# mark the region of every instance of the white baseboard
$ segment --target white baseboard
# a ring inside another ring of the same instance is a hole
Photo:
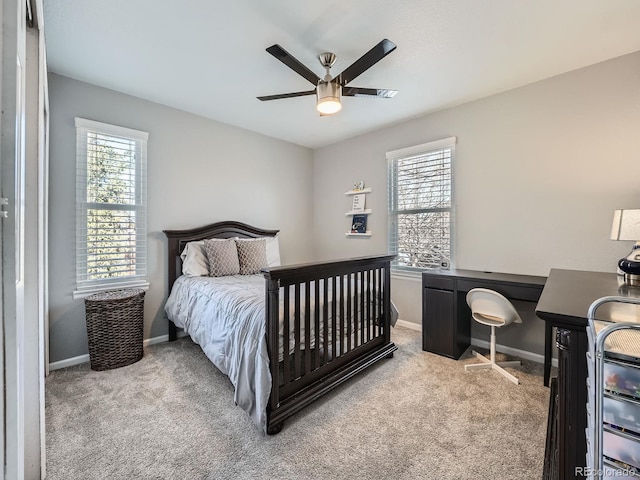
[[[49,370],[55,370],[65,368],[76,365],[88,362],[90,361],[90,356],[91,355],[87,354],[82,355],[59,361],[55,362],[49,364]],[[143,345],[144,347],[160,343],[167,342],[169,338],[168,334],[143,340]],[[177,336],[180,337],[187,335],[183,331],[179,331]]]
[[[396,326],[398,326],[406,328],[417,331],[422,331],[422,328],[420,324],[418,324],[411,322],[399,319],[398,319],[396,323]]]
[[[159,336],[144,340],[143,344],[145,347],[147,346],[165,342],[169,341],[169,337],[168,334],[167,334]]]
[[[496,351],[498,352],[532,361],[538,363],[544,363],[544,355],[534,353],[511,347],[498,344],[496,344]],[[471,337],[471,344],[486,349],[490,349],[490,343],[491,342]],[[557,367],[558,363],[556,358],[552,358],[552,366]]]
[[[496,351],[539,363],[544,363],[544,355],[534,353],[506,346],[500,344],[496,344]],[[49,370],[56,370],[84,363],[89,362],[90,358],[89,354],[85,354],[49,364]],[[404,320],[398,319],[395,325],[417,331],[422,331],[421,325]],[[169,340],[168,334],[144,340],[143,345],[147,346],[165,342]],[[488,341],[475,338],[471,338],[471,344],[483,348],[489,349],[490,345]],[[177,337],[183,337],[187,335],[184,331],[179,331]],[[557,367],[557,358],[552,358],[552,366]]]
[[[51,371],[68,367],[88,362],[90,361],[90,356],[88,354],[78,356],[55,362],[49,364],[49,370]]]
[[[511,347],[498,344],[496,344],[496,351],[528,360],[538,363],[544,363],[544,355],[534,353]],[[422,325],[399,319],[398,319],[395,325],[417,331],[422,331]],[[489,349],[490,345],[488,341],[475,338],[471,338],[471,344],[479,347]],[[557,367],[558,363],[557,358],[552,358],[552,366]]]

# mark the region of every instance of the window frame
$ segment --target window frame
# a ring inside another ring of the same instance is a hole
[[[76,117],[75,121],[76,133],[76,243],[76,289],[73,293],[73,298],[83,298],[94,293],[111,290],[134,287],[148,289],[147,272],[147,152],[148,132],[146,132]],[[136,240],[135,252],[136,258],[136,274],[111,278],[88,279],[87,266],[87,240],[86,235],[88,219],[88,210],[102,210],[108,204],[110,210],[118,210],[136,212],[135,228],[137,237],[139,230],[144,237],[142,241]],[[133,142],[136,154],[135,159],[135,176],[133,180],[135,195],[133,204],[116,203],[110,204],[87,201],[88,179],[87,180],[88,160],[87,149],[88,135],[92,133],[122,139]]]
[[[392,151],[386,153],[388,173],[388,253],[398,256],[398,216],[402,214],[408,215],[426,213],[448,212],[449,216],[448,226],[449,240],[448,244],[449,252],[449,257],[444,259],[449,263],[444,268],[450,269],[454,268],[455,256],[455,177],[454,173],[456,137],[450,137],[442,139]],[[397,161],[418,156],[426,156],[431,153],[436,153],[450,149],[449,173],[450,179],[450,188],[449,192],[450,202],[449,207],[406,209],[399,209],[398,204]],[[424,266],[417,267],[399,264],[397,257],[391,264],[392,274],[397,275],[415,277],[420,275],[424,271],[432,270],[436,268],[442,268],[442,265]]]

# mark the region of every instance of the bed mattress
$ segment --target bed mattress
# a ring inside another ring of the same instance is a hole
[[[266,412],[272,382],[269,366],[269,359],[265,335],[265,278],[261,275],[234,275],[218,277],[192,277],[182,276],[177,279],[165,306],[167,317],[179,328],[184,329],[220,371],[227,375],[235,388],[234,401],[249,414],[253,422],[265,432],[267,423]],[[314,349],[316,336],[311,321],[310,344]],[[281,319],[280,326],[280,359],[282,359],[283,327]],[[292,335],[288,335],[290,347],[289,351],[293,351],[295,340]],[[392,304],[392,325],[397,318],[397,311]],[[305,332],[302,328],[300,342],[303,347]],[[279,318],[283,318],[282,292]],[[293,300],[289,317],[293,318]],[[331,298],[326,308],[331,311]],[[310,305],[310,312],[314,311],[314,305]],[[294,327],[291,320],[290,334]],[[313,300],[315,292],[310,292]],[[322,330],[317,338],[322,338]]]

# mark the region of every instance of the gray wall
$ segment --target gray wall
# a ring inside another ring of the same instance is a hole
[[[547,276],[550,267],[614,272],[616,261],[630,250],[631,243],[608,240],[613,209],[640,207],[637,166],[640,142],[640,52],[635,53],[453,108],[434,113],[314,151],[51,73],[50,78],[51,116],[50,237],[50,337],[52,362],[87,353],[83,303],[70,297],[75,287],[75,187],[75,116],[149,131],[149,278],[152,285],[145,302],[145,338],[167,333],[161,310],[167,294],[164,228],[185,228],[226,219],[236,219],[267,228],[280,228],[283,261],[289,263],[387,252],[386,152],[450,136],[457,136],[455,171],[456,204],[455,265],[460,268]],[[374,189],[367,197],[367,207],[374,210],[369,219],[370,239],[344,237],[350,221],[343,213],[350,209],[350,198],[343,195],[359,179]],[[533,305],[522,304],[526,324],[501,333],[500,343],[542,354],[542,323],[533,316]],[[392,295],[403,320],[420,324],[420,284],[413,280],[394,278]],[[485,331],[473,325],[473,337],[486,339]]]
[[[558,268],[614,272],[617,260],[628,253],[633,243],[609,241],[613,210],[619,208],[640,208],[640,174],[637,167],[640,153],[640,52],[631,54],[476,101],[431,114],[317,150],[313,160],[315,250],[317,259],[386,252],[387,247],[386,152],[451,136],[457,136],[455,166],[455,263],[458,268],[547,276],[551,268]],[[355,180],[361,180],[374,189],[367,197],[368,207],[374,209],[368,224],[374,235],[369,239],[344,238],[349,224],[343,213],[349,209],[349,200],[344,194]],[[524,325],[511,327],[515,331],[502,333],[497,342],[542,354],[543,323],[533,316],[531,304]],[[394,278],[392,297],[399,307],[401,319],[415,323],[421,323],[421,291],[418,282]],[[484,330],[474,326],[472,336],[485,339]]]
[[[50,361],[54,362],[88,353],[83,301],[71,299],[75,286],[75,116],[149,132],[148,154],[148,278],[151,284],[145,300],[145,339],[168,333],[162,310],[167,293],[166,241],[161,230],[189,228],[224,220],[237,220],[261,227],[280,229],[280,245],[283,264],[312,260],[312,151],[302,147],[58,75],[49,74],[51,120],[49,241],[50,255]]]

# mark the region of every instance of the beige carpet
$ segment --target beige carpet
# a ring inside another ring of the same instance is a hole
[[[528,362],[512,371],[523,383],[517,386],[491,371],[464,372],[463,363],[473,363],[469,351],[460,362],[421,351],[420,333],[398,327],[391,334],[399,349],[394,358],[383,362],[350,381],[284,423],[281,434],[263,437],[241,409],[233,404],[232,385],[189,339],[148,347],[142,360],[130,366],[103,372],[92,372],[87,364],[52,372],[46,381],[47,479],[96,479],[408,479],[539,479],[542,475],[549,390],[542,385],[542,365]]]

